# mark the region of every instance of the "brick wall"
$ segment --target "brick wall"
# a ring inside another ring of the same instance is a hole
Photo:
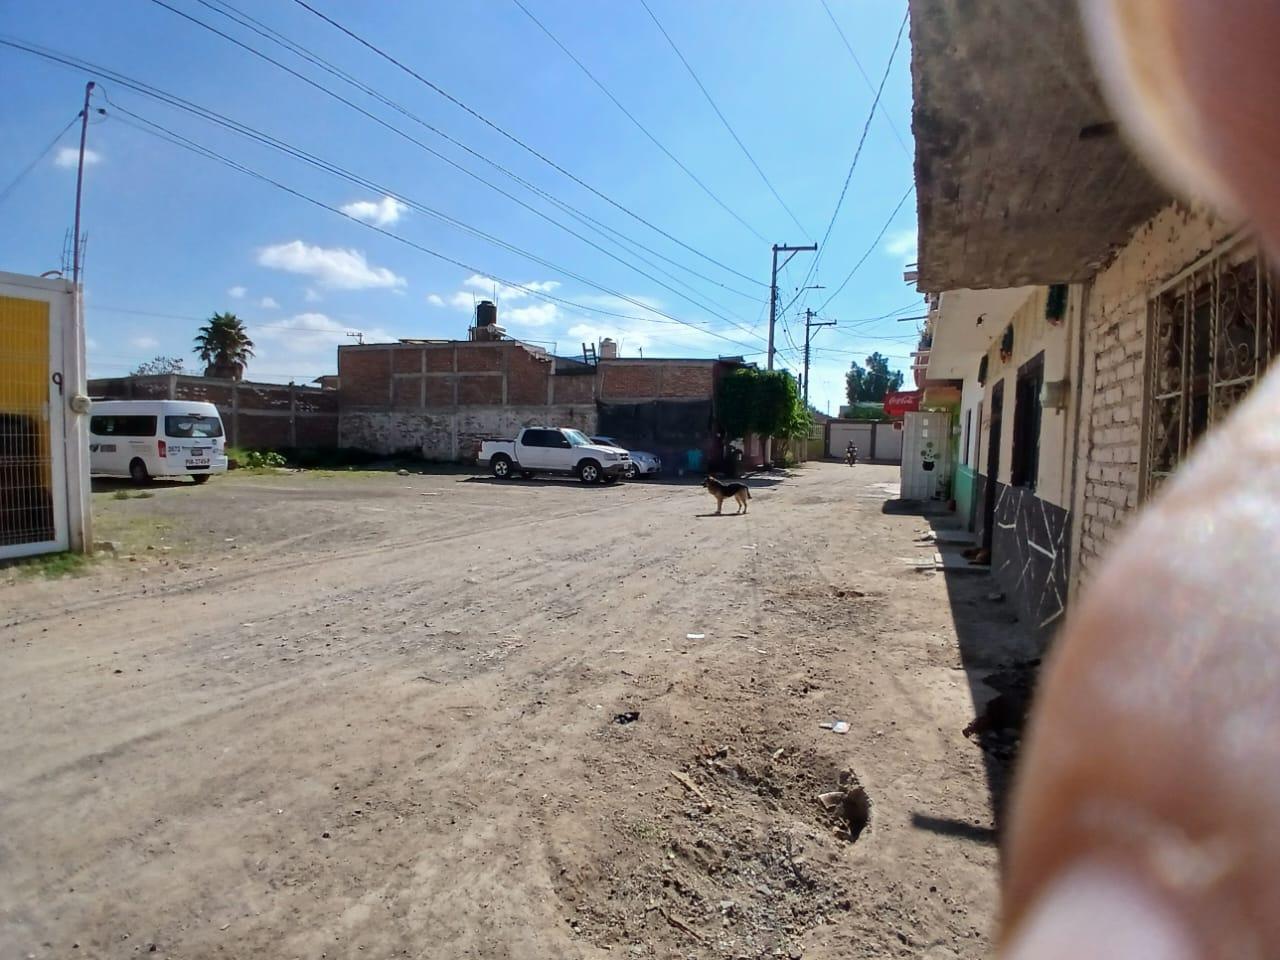
[[[628,360],[604,361],[599,364],[600,398],[607,400],[682,399],[707,399],[713,395],[716,361],[661,360]]]
[[[1088,290],[1084,321],[1083,367],[1081,381],[1080,441],[1076,449],[1076,485],[1071,543],[1076,544],[1072,575],[1073,588],[1086,580],[1097,568],[1139,504],[1146,389],[1147,303],[1160,287],[1236,231],[1235,225],[1173,204],[1137,230],[1127,246],[1094,279]]]
[[[276,449],[291,448],[330,448],[338,445],[339,396],[336,391],[325,391],[310,387],[176,375],[100,379],[88,382],[91,396],[131,400],[173,399],[213,403],[218,409],[229,444],[250,448]]]

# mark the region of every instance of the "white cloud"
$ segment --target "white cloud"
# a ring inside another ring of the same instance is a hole
[[[143,335],[132,339],[130,343],[133,348],[141,350],[150,350],[159,346],[159,341],[152,337]]]
[[[389,196],[384,196],[380,201],[356,201],[343,205],[341,211],[359,220],[379,226],[388,226],[397,223],[408,208],[406,204]]]
[[[231,287],[226,291],[228,296],[234,299],[241,299],[247,294],[247,289],[243,286],[236,285]]]
[[[385,267],[370,266],[363,252],[353,249],[319,247],[296,240],[291,242],[262,248],[258,254],[258,263],[262,266],[311,277],[324,287],[349,290],[404,287],[407,281]]]
[[[55,156],[54,162],[56,166],[65,169],[77,169],[79,161],[79,149],[74,147],[61,147]],[[101,155],[94,150],[86,148],[84,155],[84,162],[86,167],[98,164],[101,160]]]
[[[348,332],[362,331],[366,342],[380,342],[395,341],[395,337],[383,329],[367,327],[359,323],[343,323],[319,312],[304,312],[285,319],[273,320],[269,326],[249,326],[251,337],[264,347],[269,356],[280,358],[286,357],[328,361],[331,366],[334,358],[333,352],[338,345],[354,343],[354,339],[347,336]],[[262,350],[257,360],[262,361]]]
[[[260,300],[258,306],[263,309],[279,309],[279,303],[273,298],[267,295]]]
[[[87,337],[85,341],[85,346],[87,351],[96,351],[99,347],[98,341],[91,337]]]
[[[437,294],[431,293],[426,298],[427,302],[433,306],[439,307],[443,307],[445,303],[444,299]]]
[[[887,255],[908,262],[915,261],[917,254],[917,232],[915,228],[909,228],[890,233],[883,244],[883,249]]]
[[[492,298],[496,295],[500,303],[520,300],[531,296],[531,291],[550,294],[562,285],[555,280],[523,282],[520,287],[511,286],[474,273],[463,282],[464,287],[478,291],[484,298]]]
[[[561,315],[557,304],[549,302],[536,304],[504,310],[500,316],[500,322],[508,326],[522,325],[536,327],[544,327],[552,324],[559,320]]]
[[[307,288],[304,293],[304,301],[310,303],[319,302],[323,299],[318,292],[312,288]]]
[[[473,294],[462,291],[458,291],[451,296],[449,303],[454,307],[461,310],[465,310],[469,312],[473,310],[477,299]]]

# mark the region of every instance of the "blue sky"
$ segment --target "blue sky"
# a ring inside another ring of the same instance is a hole
[[[499,290],[501,323],[513,334],[573,355],[584,341],[613,335],[626,356],[746,355],[763,363],[770,244],[820,241],[830,220],[905,10],[905,2],[827,0],[872,84],[862,77],[819,0],[647,0],[653,11],[803,229],[792,220],[722,124],[640,1],[520,0],[666,148],[760,236],[729,214],[637,128],[513,0],[374,4],[313,0],[312,4],[611,199],[687,246],[678,245],[572,180],[291,0],[227,1],[415,115],[408,117],[217,13],[220,0],[163,0],[285,63],[540,211],[541,217],[341,102],[150,0],[89,4],[67,0],[11,0],[0,17],[0,34],[87,60],[261,131],[410,201],[341,178],[130,89],[123,82],[0,47],[7,105],[0,113],[0,192],[31,163],[78,111],[86,79],[101,81],[85,190],[87,332],[91,375],[119,375],[156,354],[181,356],[195,369],[191,340],[202,317],[227,309],[244,319],[258,347],[248,378],[300,382],[336,369],[335,346],[359,330],[367,342],[405,337],[464,337],[474,298]],[[905,367],[915,325],[880,315],[916,316],[919,298],[902,280],[902,265],[915,254],[914,195],[875,240],[911,182],[909,46],[904,36],[838,217],[810,280],[829,289],[800,293],[779,330],[780,362],[798,370],[802,306],[820,307],[863,254],[871,254],[822,314],[841,323],[816,335],[811,399],[821,408],[840,404],[848,361],[878,349]],[[70,130],[0,202],[0,270],[36,274],[59,267],[73,212],[75,130]],[[342,216],[138,130],[142,117],[356,218]],[[594,222],[589,226],[418,123],[428,123]],[[800,253],[780,278],[781,303],[791,302],[815,258]],[[538,258],[542,263],[431,217],[428,207]],[[545,219],[549,216],[613,253],[613,259]],[[466,266],[437,260],[416,247],[435,250]],[[652,251],[613,245],[617,234]]]

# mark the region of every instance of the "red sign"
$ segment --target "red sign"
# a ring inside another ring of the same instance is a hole
[[[901,417],[906,413],[919,411],[922,399],[923,391],[906,391],[902,392],[887,392],[883,402],[883,408],[886,414],[892,417]]]

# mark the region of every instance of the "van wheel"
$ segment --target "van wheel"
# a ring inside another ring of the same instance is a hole
[[[210,479],[210,474],[195,474],[191,475],[192,481],[197,485],[206,483]]]
[[[595,460],[586,460],[579,465],[578,472],[580,481],[585,484],[595,484],[600,482],[602,473],[600,465]]]
[[[148,483],[151,478],[144,461],[140,458],[136,458],[129,464],[129,473],[132,480],[135,484],[142,485]]]
[[[494,476],[499,479],[508,479],[512,473],[512,461],[505,455],[500,454],[493,457],[490,464],[491,471]]]

